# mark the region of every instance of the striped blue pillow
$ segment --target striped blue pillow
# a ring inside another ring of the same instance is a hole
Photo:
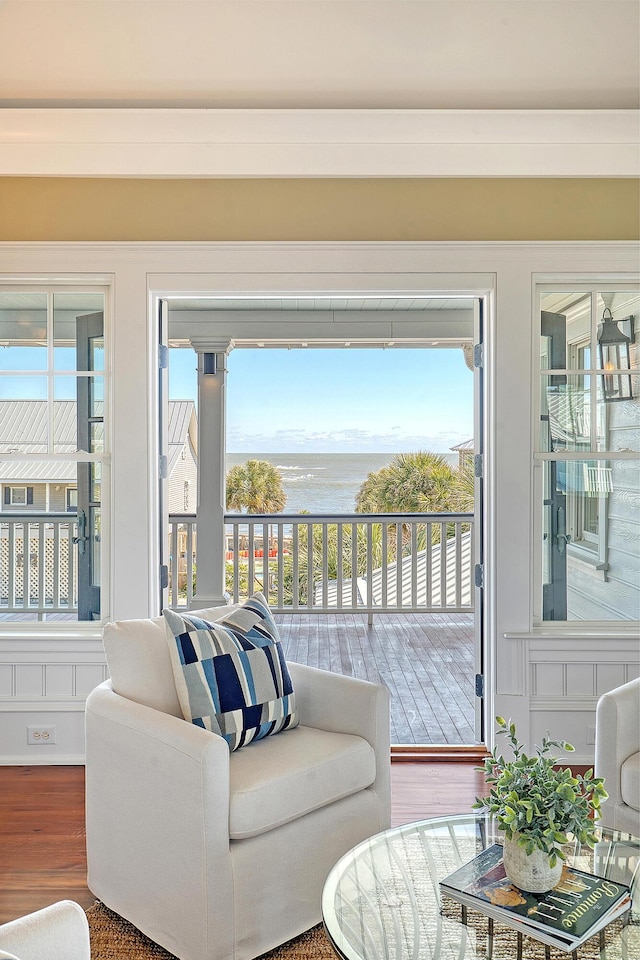
[[[296,726],[295,697],[276,625],[264,595],[258,593],[250,598],[244,605],[218,621],[203,620],[194,613],[181,615],[169,610],[164,611],[166,631],[179,701],[185,719],[223,736],[233,751],[250,742]]]

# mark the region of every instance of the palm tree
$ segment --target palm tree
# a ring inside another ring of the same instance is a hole
[[[281,512],[286,504],[286,495],[283,488],[282,476],[279,470],[268,461],[252,459],[233,467],[226,473],[226,509],[253,514],[269,514]],[[269,551],[272,547],[272,529],[269,523],[266,544],[263,538],[263,584],[260,588],[267,596],[269,578],[268,559]],[[227,569],[227,576],[233,578],[233,565]],[[255,585],[249,589],[252,593]]]
[[[245,463],[234,466],[228,472],[226,478],[226,506],[228,510],[244,511],[251,514],[265,514],[281,512],[286,504],[286,495],[283,488],[281,473],[274,465],[264,460],[249,460]]]
[[[356,498],[356,512],[385,513],[450,512],[456,509],[457,471],[453,469],[442,455],[425,451],[396,454],[387,466],[374,473],[370,473],[360,488]]]
[[[460,473],[440,454],[424,451],[396,454],[387,466],[374,473],[370,473],[360,488],[356,498],[356,511],[371,513],[442,513],[457,512],[460,502]],[[429,528],[431,543],[440,543],[442,529],[439,522],[418,531],[418,549],[423,549]],[[388,527],[389,556],[395,556],[397,543],[395,524]],[[403,524],[402,529],[402,541],[403,551],[409,549],[410,530]],[[445,535],[452,533],[454,529],[448,524]]]

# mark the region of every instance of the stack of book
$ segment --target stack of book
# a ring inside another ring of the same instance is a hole
[[[570,866],[564,866],[560,881],[552,890],[540,895],[522,891],[510,883],[505,874],[501,846],[495,843],[440,882],[441,893],[502,923],[519,932],[566,951],[573,951],[584,942],[627,911],[631,905],[630,889],[626,885],[590,874]]]

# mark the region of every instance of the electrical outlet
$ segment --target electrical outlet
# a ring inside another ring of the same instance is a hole
[[[27,725],[27,742],[29,745],[42,744],[55,744],[55,734],[56,730],[55,726],[35,726]]]
[[[595,745],[595,725],[587,725],[586,732],[586,745]]]

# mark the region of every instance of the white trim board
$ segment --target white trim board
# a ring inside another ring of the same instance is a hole
[[[640,110],[279,110],[94,108],[0,108],[0,176],[154,177],[635,177],[640,175]]]
[[[80,753],[71,755],[53,754],[44,756],[42,755],[35,757],[28,754],[21,754],[14,756],[10,754],[0,755],[0,765],[9,766],[44,766],[57,765],[84,766],[85,762],[85,757],[84,753]]]

